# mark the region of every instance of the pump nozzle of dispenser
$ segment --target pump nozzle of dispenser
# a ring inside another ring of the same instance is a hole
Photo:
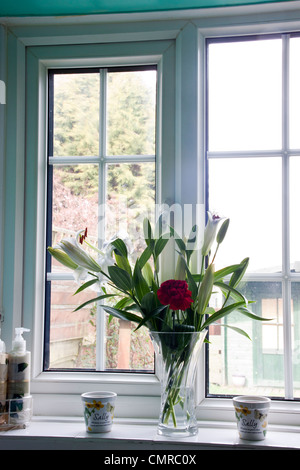
[[[14,351],[25,352],[26,350],[26,342],[22,335],[25,332],[29,332],[30,330],[26,328],[20,327],[19,328],[15,328],[15,338],[12,343],[12,346]]]

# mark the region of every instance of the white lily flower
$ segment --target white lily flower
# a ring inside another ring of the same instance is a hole
[[[95,262],[95,260],[82,249],[75,238],[69,238],[67,239],[63,239],[59,244],[60,248],[65,251],[74,262],[81,267],[94,272],[100,272],[101,270],[100,266]]]
[[[202,255],[205,256],[209,253],[216,236],[217,226],[221,219],[222,218],[215,214],[211,214],[208,210],[207,215],[208,213],[208,220],[204,233],[204,239],[202,249]]]

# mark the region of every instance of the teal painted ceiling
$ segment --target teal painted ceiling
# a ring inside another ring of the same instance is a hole
[[[76,15],[106,14],[113,13],[122,13],[145,12],[190,9],[203,8],[210,8],[232,6],[271,3],[280,3],[290,2],[296,0],[0,0],[0,17],[33,16],[53,16]]]

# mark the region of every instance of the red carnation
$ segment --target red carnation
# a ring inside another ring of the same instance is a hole
[[[163,282],[157,292],[158,298],[163,305],[169,305],[172,310],[185,310],[190,307],[193,302],[191,296],[191,292],[188,288],[188,285],[186,281],[178,280],[168,280]]]

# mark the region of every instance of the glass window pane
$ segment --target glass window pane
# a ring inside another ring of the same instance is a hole
[[[53,98],[54,102],[53,125],[53,156],[94,156],[99,154],[99,90],[100,82],[99,73],[73,73],[69,74],[54,74],[54,93]]]
[[[52,247],[63,238],[74,236],[77,231],[87,227],[90,241],[97,243],[98,221],[98,165],[84,164],[86,165],[53,165],[53,172],[52,216]],[[61,266],[52,257],[52,271],[62,270]]]
[[[155,134],[156,112],[156,71],[150,71],[112,72],[108,74],[107,123],[107,155],[155,155]]]
[[[223,324],[238,327],[247,332],[252,341],[224,326],[215,325],[209,328],[209,392],[213,394],[235,395],[243,394],[275,396],[284,396],[284,366],[282,344],[283,346],[283,336],[282,323],[277,321],[278,310],[280,310],[282,301],[281,283],[252,281],[243,284],[242,291],[248,299],[257,301],[250,307],[255,314],[265,318],[270,316],[275,319],[271,322],[264,322],[254,321],[236,311],[221,321]],[[218,305],[222,305],[221,298]]]
[[[294,397],[300,399],[300,282],[294,282],[291,284],[292,298],[291,312],[292,334],[292,350],[293,372],[293,379]]]
[[[108,165],[107,176],[107,193],[106,216],[106,238],[108,239],[116,233],[120,232],[128,235],[133,244],[132,249],[136,256],[144,248],[143,221],[146,216],[153,222],[155,202],[155,163],[123,163],[121,164],[112,164]]]
[[[230,224],[226,237],[219,250],[216,259],[216,269],[241,261],[246,257],[250,257],[248,272],[276,272],[281,271],[281,255],[282,251],[281,244],[281,158],[224,158],[209,159],[209,207],[212,212],[216,211],[221,216],[230,217]]]
[[[299,244],[300,236],[300,222],[298,214],[299,210],[300,196],[299,180],[300,168],[300,157],[291,157],[290,160],[290,267],[292,272],[300,272],[300,242]]]
[[[96,369],[96,363],[95,346],[96,340],[96,305],[90,305],[75,312],[74,311],[77,306],[91,298],[91,290],[86,290],[74,296],[74,293],[79,285],[74,281],[51,281],[51,299],[50,322],[50,342],[49,346],[50,352],[49,368],[52,369],[68,368],[73,369],[79,368]]]
[[[300,85],[299,87],[300,79],[300,64],[299,60],[300,52],[300,38],[291,38],[290,43],[290,100],[289,104],[290,112],[290,147],[299,149],[300,147]]]
[[[87,289],[73,296],[78,284],[74,281],[60,281],[51,281],[50,333],[49,350],[49,369],[84,369],[99,370],[96,363],[97,350],[96,339],[96,328],[98,315],[105,315],[106,320],[105,337],[104,365],[104,370],[140,371],[153,372],[154,368],[154,353],[148,330],[143,327],[135,332],[136,324],[116,319],[109,321],[108,316],[102,312],[97,312],[97,305],[92,303],[74,313],[75,308],[82,303],[96,297],[97,293],[91,289]]]
[[[281,148],[281,98],[282,94],[281,65],[282,48],[280,39],[219,43],[213,43],[209,45],[209,80],[208,84],[209,102],[209,151],[260,150],[269,150]]]
[[[113,370],[149,372],[154,372],[154,351],[148,330],[144,327],[140,327],[142,328],[135,332],[136,324],[115,318],[111,321],[107,322],[106,331],[106,359],[105,364],[106,370]]]

